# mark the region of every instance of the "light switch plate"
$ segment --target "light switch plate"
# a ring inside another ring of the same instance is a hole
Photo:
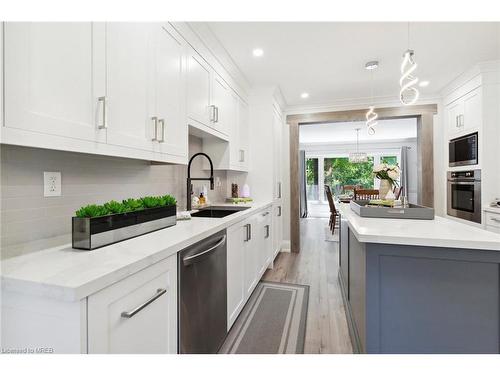
[[[59,172],[43,172],[44,176],[44,197],[50,197],[61,196],[61,173]]]

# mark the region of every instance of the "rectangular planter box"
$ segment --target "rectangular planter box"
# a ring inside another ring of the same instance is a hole
[[[411,204],[410,207],[401,208],[383,207],[366,207],[370,200],[354,200],[350,202],[350,206],[353,211],[360,216],[364,217],[379,218],[413,219],[426,220],[434,220],[434,209],[432,208]]]
[[[92,218],[86,218],[72,217],[72,247],[76,249],[92,250],[161,229],[172,226],[176,224],[176,205],[171,206],[157,207],[131,212],[104,216]]]

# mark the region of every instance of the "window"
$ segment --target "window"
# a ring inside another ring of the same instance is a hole
[[[390,165],[394,165],[398,164],[397,156],[381,156],[380,161],[380,163],[384,163]]]
[[[366,163],[351,163],[347,157],[327,158],[324,159],[324,183],[330,186],[333,192],[337,194],[341,193],[344,185],[359,185],[365,188],[374,188],[373,171],[374,159],[371,155]]]
[[[318,158],[306,158],[306,181],[307,195],[307,199],[315,201],[319,200],[319,194],[318,185],[319,177]]]

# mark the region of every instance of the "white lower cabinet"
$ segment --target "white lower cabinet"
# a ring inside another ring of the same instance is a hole
[[[236,224],[227,229],[227,303],[228,329],[230,329],[249,298],[266,269],[271,260],[272,248],[271,237],[272,239],[272,231],[271,206]]]
[[[134,353],[138,354],[171,353],[177,353],[177,287],[176,256],[174,255],[102,290],[88,297],[88,353]]]

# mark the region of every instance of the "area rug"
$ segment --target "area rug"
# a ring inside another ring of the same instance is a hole
[[[224,343],[219,352],[221,354],[293,354],[304,353],[304,346],[308,304],[309,286],[285,283],[259,282],[255,290],[231,329]]]

